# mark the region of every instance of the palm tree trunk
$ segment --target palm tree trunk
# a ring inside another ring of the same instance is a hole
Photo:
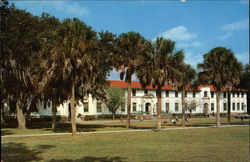
[[[75,91],[75,87],[74,83],[75,84],[73,80],[72,87],[71,94],[72,92],[70,101],[71,111],[71,118],[72,132],[72,136],[76,136],[76,128],[75,113],[76,115],[75,108],[75,94],[74,89]]]
[[[18,99],[16,103],[16,109],[17,115],[18,125],[18,129],[26,129],[26,125],[25,116],[23,113],[23,108],[20,100]]]
[[[157,106],[158,104],[157,109],[157,130],[160,131],[161,129],[161,117],[162,103],[161,87],[158,87],[157,90]]]
[[[57,107],[55,106],[57,106],[55,100],[53,100],[52,103],[52,131],[55,131],[56,127],[56,111]]]
[[[129,79],[128,84],[128,94],[127,99],[128,97],[127,104],[127,128],[130,128],[130,120],[131,106],[131,79]]]
[[[228,92],[228,97],[227,95],[228,99],[228,107],[227,111],[228,109],[227,114],[227,124],[231,124],[231,95],[230,97],[231,94],[229,90]]]
[[[183,90],[182,93],[182,126],[185,126],[185,106],[184,108],[185,104],[185,90]]]
[[[216,118],[217,128],[221,127],[220,126],[220,94],[221,94],[219,90],[216,94],[217,110],[217,116]]]

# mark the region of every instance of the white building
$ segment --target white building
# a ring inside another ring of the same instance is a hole
[[[156,90],[152,86],[148,86],[145,91],[142,87],[139,82],[132,82],[131,113],[138,113],[142,112],[146,114],[150,114],[152,115],[156,114],[156,107],[157,103]],[[196,104],[196,109],[191,113],[203,113],[204,108],[208,107],[208,113],[216,112],[216,92],[212,86],[199,86],[197,91],[188,91],[186,94],[186,103],[195,102]],[[181,113],[182,109],[181,108],[182,99],[181,101],[181,92],[178,92],[166,85],[162,89],[162,113],[170,114],[175,113]],[[84,102],[76,106],[77,115],[80,114],[84,116],[91,115],[95,115],[110,114],[109,110],[106,108],[105,104],[89,95],[89,96],[84,99]],[[246,112],[247,104],[247,92],[238,90],[240,91],[231,92],[231,113],[242,113]],[[52,104],[40,103],[38,112],[32,114],[39,116],[50,116],[51,112]],[[69,117],[69,102],[66,102],[58,107],[57,112],[58,116]],[[227,113],[227,92],[222,92],[220,98],[220,113]],[[117,87],[125,89],[125,98],[127,95],[127,83],[123,81],[110,81],[110,87]],[[126,105],[122,106],[117,112],[117,114],[127,114]]]

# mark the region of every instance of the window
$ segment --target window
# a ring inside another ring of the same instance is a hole
[[[187,92],[185,92],[185,97],[187,97]]]
[[[97,112],[102,112],[102,110],[101,103],[97,103]]]
[[[165,108],[167,114],[169,111],[169,103],[165,103]]]
[[[237,110],[240,110],[240,103],[237,103]]]
[[[193,103],[193,111],[196,111],[196,103]]]
[[[235,110],[235,103],[233,103],[233,110]]]
[[[175,112],[178,112],[179,111],[178,104],[179,103],[175,103]]]
[[[223,93],[223,98],[226,98],[226,92]]]
[[[166,97],[169,97],[169,91],[166,91]]]
[[[193,93],[193,98],[197,97],[196,96],[196,93],[194,91]]]
[[[244,97],[244,93],[242,91],[241,95],[243,99]]]
[[[136,108],[137,104],[135,103],[133,103],[133,111],[136,111]]]
[[[237,96],[239,98],[240,93],[238,91]]]
[[[231,93],[233,94],[233,97],[235,97],[235,92]]]
[[[144,93],[147,97],[148,94],[148,90],[145,90]]]
[[[204,97],[207,97],[207,91],[204,91]]]
[[[84,102],[83,107],[84,105],[84,112],[88,112],[89,110],[88,106],[88,102]]]
[[[223,103],[223,110],[226,111],[227,109],[227,103]]]
[[[136,90],[134,88],[132,91],[132,96],[136,96]]]
[[[214,92],[211,92],[211,98],[214,98]]]
[[[175,97],[178,97],[178,91],[175,91]]]
[[[124,112],[125,112],[125,104],[122,104],[121,107],[121,111]]]
[[[244,108],[244,103],[241,103],[241,109],[243,112]]]
[[[214,111],[214,103],[211,103],[211,111]]]

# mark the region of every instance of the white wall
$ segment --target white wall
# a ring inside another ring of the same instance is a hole
[[[195,101],[197,105],[196,110],[192,113],[203,113],[204,103],[208,103],[209,113],[211,113],[211,103],[214,103],[214,111],[216,114],[216,92],[214,92],[214,96],[212,99],[210,89],[209,87],[203,87],[198,93],[197,91],[194,99],[193,92],[188,92],[186,99],[187,102]],[[148,90],[148,94],[152,93],[154,97],[144,97],[144,90],[137,89],[136,92],[136,96],[131,96],[131,113],[138,113],[141,111],[145,111],[145,105],[147,102],[151,103],[151,109],[150,114],[156,114],[156,109],[157,99],[155,90]],[[164,89],[162,92],[162,112],[166,112],[166,104],[164,103],[169,103],[169,113],[182,113],[182,108],[181,92],[178,92],[178,99],[175,95],[175,91],[169,91],[169,97],[166,97],[166,93]],[[97,100],[90,94],[84,102],[88,102],[89,111],[84,113],[84,107],[81,101],[76,107],[76,115],[80,114],[83,115],[90,115],[107,114],[111,114],[104,103],[102,103],[102,112],[97,112]],[[244,95],[242,98],[241,92],[239,98],[236,94],[234,97],[231,93],[231,112],[235,112],[240,113],[246,112],[246,105],[244,108],[245,110],[242,110],[242,102],[245,106],[247,103],[246,94],[244,91]],[[52,103],[48,105],[46,109],[44,109],[44,103],[42,102],[38,104],[39,109],[39,113],[32,113],[35,115],[51,115]],[[57,107],[57,115],[67,116],[69,115],[68,110],[68,103],[70,102],[66,102]],[[223,110],[223,103],[227,103],[227,98],[223,98],[223,91],[220,97],[220,113],[224,113],[228,112]],[[127,114],[127,103],[125,106],[125,111],[123,112],[118,108],[117,114]],[[177,112],[175,110],[175,103],[178,103],[179,109]],[[133,103],[136,103],[136,111],[133,111]],[[237,103],[240,103],[240,110],[237,110]],[[204,92],[207,91],[207,97],[204,97]],[[125,97],[127,100],[127,92],[125,89]],[[235,103],[235,110],[233,110],[233,103]]]

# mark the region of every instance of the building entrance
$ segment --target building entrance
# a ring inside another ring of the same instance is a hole
[[[145,111],[148,115],[150,113],[151,109],[151,103],[147,102],[145,105]]]

